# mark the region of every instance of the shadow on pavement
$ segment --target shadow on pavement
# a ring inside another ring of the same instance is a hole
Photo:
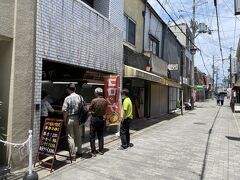
[[[177,114],[169,114],[162,117],[158,118],[151,118],[137,119],[133,120],[131,126],[131,130],[135,130],[138,131],[143,129],[154,125],[162,121],[166,120],[170,120],[178,116]]]
[[[192,124],[201,125],[206,125],[206,123],[196,122]]]
[[[227,139],[235,141],[240,141],[240,137],[237,137],[225,136]]]

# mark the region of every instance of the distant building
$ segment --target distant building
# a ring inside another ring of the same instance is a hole
[[[192,60],[192,56],[190,52],[192,36],[193,36],[191,31],[187,24],[183,23],[178,25],[181,29],[181,30],[176,26],[172,26],[170,27],[173,33],[174,33],[181,44],[185,49],[184,53],[183,66],[183,76],[184,82],[183,80],[184,90],[184,101],[190,101],[192,95],[192,91],[193,79],[192,81],[193,73],[193,69],[194,71]],[[182,31],[185,33],[184,35],[182,32]]]

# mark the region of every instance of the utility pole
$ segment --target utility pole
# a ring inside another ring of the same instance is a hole
[[[181,54],[181,65],[180,69],[181,77],[181,115],[183,115],[183,108],[184,102],[183,101],[184,93],[183,78],[183,68],[184,62],[183,61],[184,55],[182,54],[186,51],[182,49]]]
[[[195,46],[195,42],[196,32],[197,28],[195,18],[196,4],[195,0],[193,0],[193,16],[191,26],[192,24],[192,33],[193,35],[192,40],[193,46]],[[192,87],[194,87],[195,83],[194,80],[195,82],[194,74],[195,76],[194,69],[195,64],[194,61],[194,54],[192,54],[192,62],[191,73],[191,77]],[[192,102],[192,108],[194,108],[194,100],[190,101]],[[191,99],[194,97],[192,97],[193,95],[193,89],[192,90]]]
[[[215,68],[215,64],[214,55],[213,58],[213,62],[212,69],[213,69],[212,76],[212,100],[214,97],[214,80]]]
[[[216,74],[216,80],[215,87],[215,91],[218,92],[218,70],[220,69],[217,69]]]
[[[230,88],[232,88],[232,59],[231,54],[232,48],[230,48],[230,57],[229,55],[230,63]]]

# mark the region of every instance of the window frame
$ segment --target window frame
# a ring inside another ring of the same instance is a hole
[[[149,34],[149,46],[149,50],[155,55],[159,57],[160,54],[159,49],[160,45],[159,47],[160,41],[158,39],[153,36],[154,35]],[[156,44],[156,48],[155,51],[156,49],[156,54],[153,52],[153,43],[150,42],[154,42]],[[152,47],[152,50],[150,50],[151,49]]]
[[[123,33],[124,38],[123,36],[124,41],[131,45],[135,47],[136,45],[136,28],[137,24],[136,23],[132,18],[125,14],[124,15],[124,23],[126,23],[124,27],[124,35]],[[134,45],[133,43],[129,41],[129,24],[130,21],[135,25],[134,28],[135,26],[134,31]]]

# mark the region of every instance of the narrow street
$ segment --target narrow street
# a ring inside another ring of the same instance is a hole
[[[210,102],[198,103],[196,109],[187,113],[183,116],[178,116],[172,119],[160,122],[137,132],[132,137],[133,147],[125,151],[117,150],[119,144],[119,140],[105,146],[110,150],[104,154],[106,155],[80,161],[54,172],[43,179],[85,179],[99,179],[103,180],[108,179],[120,179],[124,180],[129,179],[183,179],[207,179],[211,180],[216,179],[240,179],[240,142],[238,124],[240,121],[240,117],[238,122],[234,117],[229,106],[229,101],[224,102],[227,105],[222,107],[216,106],[215,101],[208,101]]]

